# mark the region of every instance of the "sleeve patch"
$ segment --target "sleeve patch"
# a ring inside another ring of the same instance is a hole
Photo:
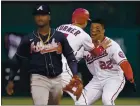
[[[124,58],[125,58],[125,56],[123,52],[121,51],[118,53],[119,57]]]

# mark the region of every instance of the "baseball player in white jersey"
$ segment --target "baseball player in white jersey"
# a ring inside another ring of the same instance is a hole
[[[115,105],[114,101],[117,97],[124,87],[125,83],[125,80],[124,75],[126,76],[127,80],[129,80],[135,91],[135,86],[132,69],[125,55],[120,47],[116,42],[109,38],[104,36],[104,31],[105,33],[104,26],[104,25],[101,20],[94,20],[91,25],[91,35],[94,45],[98,44],[98,40],[101,40],[99,41],[104,42],[109,39],[111,40],[111,44],[102,54],[98,56],[94,56],[90,53],[82,48],[78,51],[79,57],[83,58],[84,57],[87,66],[90,72],[93,76],[92,80],[87,84],[83,90],[83,95],[81,95],[79,99],[74,103],[77,105],[90,105],[100,98],[101,96],[102,98],[103,105]]]
[[[70,45],[75,52],[76,59],[77,57],[78,59],[77,51],[80,50],[81,47],[84,47],[84,50],[89,51],[91,54],[98,55],[107,48],[109,43],[111,42],[109,41],[108,41],[101,45],[97,47],[95,47],[90,36],[83,30],[87,25],[87,21],[89,20],[89,13],[86,9],[80,8],[79,8],[75,10],[72,15],[72,24],[65,24],[58,27],[57,30],[65,34]],[[71,71],[68,65],[65,57],[63,56],[62,55],[63,69],[63,73],[61,74],[62,76],[63,81],[62,82],[63,87],[65,87],[70,81],[72,77],[73,76]],[[69,92],[66,93],[69,93],[71,95],[74,100],[75,101],[76,101],[75,97]]]

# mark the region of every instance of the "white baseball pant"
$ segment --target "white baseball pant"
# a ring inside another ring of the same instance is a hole
[[[62,87],[61,80],[62,82],[61,76],[62,75],[60,75],[55,78],[48,78],[44,76],[37,74],[32,74],[31,77],[31,92],[34,104],[35,105],[48,105],[46,104],[53,105],[58,105],[59,103],[60,98],[61,98],[62,91]],[[48,101],[51,101],[51,103],[48,103]]]
[[[83,90],[83,95],[80,96],[79,100],[75,102],[75,105],[90,105],[92,104],[101,97],[102,97],[103,106],[104,105],[115,105],[115,103],[114,102],[117,97],[124,87],[125,83],[125,81],[124,77],[116,76],[115,78],[115,76],[111,78],[107,78],[102,81],[97,78],[98,77],[93,77],[93,79],[87,84]]]

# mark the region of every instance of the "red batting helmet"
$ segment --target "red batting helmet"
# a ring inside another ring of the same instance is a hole
[[[74,22],[81,24],[85,24],[86,21],[90,20],[89,15],[89,14],[88,10],[87,10],[83,8],[79,8],[75,10],[72,15],[72,23],[76,23]]]

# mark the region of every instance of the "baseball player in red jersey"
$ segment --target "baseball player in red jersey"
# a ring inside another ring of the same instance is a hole
[[[124,74],[126,78],[132,85],[134,91],[136,91],[136,86],[134,81],[133,74],[131,66],[128,61],[125,55],[119,45],[113,40],[107,37],[105,37],[104,33],[105,31],[103,22],[100,20],[95,20],[93,21],[92,22],[90,32],[92,39],[92,43],[93,41],[94,45],[98,45],[98,40],[101,40],[99,41],[104,42],[109,39],[111,40],[111,46],[106,49],[102,54],[98,56],[94,56],[89,52],[81,48],[78,54],[80,55],[78,56],[82,58],[84,57],[87,66],[90,72],[93,76],[92,80],[87,84],[83,90],[83,95],[81,95],[79,99],[75,104],[78,105],[90,105],[100,98],[101,96],[102,98],[103,105],[115,105],[115,103],[114,102],[117,97],[124,87],[125,83],[125,81]]]
[[[70,45],[74,51],[75,57],[78,58],[77,52],[81,47],[85,47],[84,48],[85,51],[89,51],[90,53],[94,55],[98,55],[102,53],[102,51],[104,51],[109,45],[110,41],[108,40],[101,45],[99,45],[95,47],[90,36],[83,30],[87,25],[88,20],[90,20],[89,18],[89,14],[88,10],[87,10],[83,8],[79,8],[75,10],[72,15],[72,24],[65,24],[58,27],[57,30],[65,34]],[[62,82],[63,87],[66,87],[67,83],[68,85],[72,77],[73,76],[71,71],[68,65],[65,57],[63,56],[62,55],[63,69],[63,73],[61,74],[62,76],[63,81]],[[69,92],[68,93],[70,94],[74,101],[76,101],[75,97]]]

